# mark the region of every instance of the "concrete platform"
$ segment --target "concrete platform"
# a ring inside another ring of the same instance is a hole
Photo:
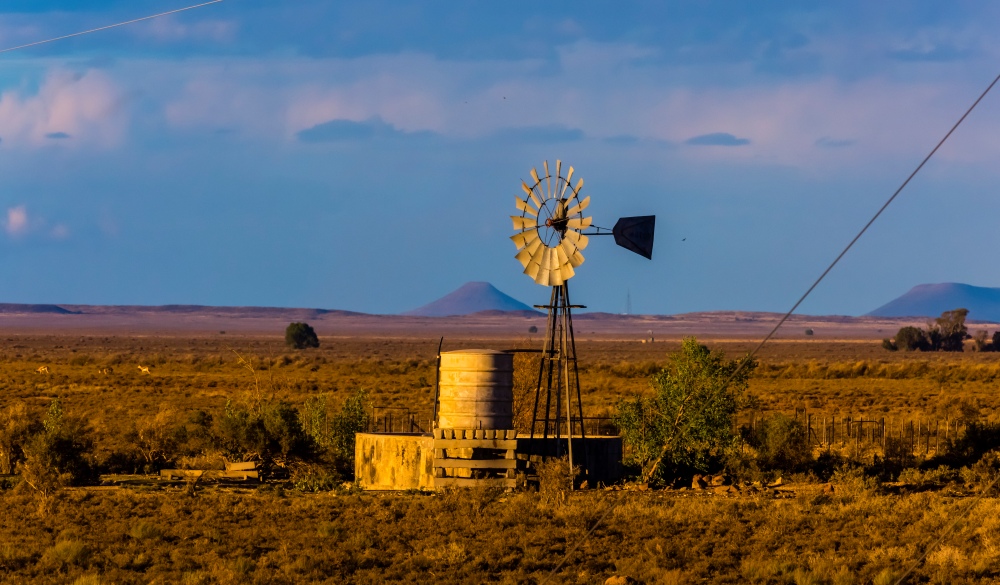
[[[464,470],[455,477],[444,477],[435,483],[435,467],[453,468],[458,467],[484,469],[524,469],[523,463],[566,454],[567,442],[565,438],[560,439],[536,437],[532,439],[523,434],[511,439],[506,438],[512,431],[494,431],[493,435],[504,433],[504,438],[474,438],[472,433],[489,434],[483,431],[468,431],[470,438],[440,439],[430,434],[390,433],[360,433],[356,435],[356,454],[355,471],[358,484],[365,490],[434,490],[447,485],[470,485],[477,480],[471,479],[471,469]],[[585,438],[573,437],[574,463],[587,470],[590,487],[615,483],[622,478],[622,441],[620,437],[595,436]],[[501,484],[511,488],[514,484],[514,476],[508,474],[506,480],[496,480]],[[447,458],[436,462],[436,458]]]

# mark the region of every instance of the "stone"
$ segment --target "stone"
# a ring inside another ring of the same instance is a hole
[[[635,585],[639,582],[632,577],[626,576],[612,576],[607,579],[604,583],[604,585]]]
[[[706,488],[708,484],[705,480],[699,473],[693,476],[691,488],[694,489],[702,489]]]
[[[717,475],[711,476],[711,486],[723,486],[726,482],[726,478],[722,473]]]
[[[780,477],[773,482],[769,484],[768,483],[768,487],[773,487],[771,488],[778,487],[784,485],[783,479],[784,478]]]

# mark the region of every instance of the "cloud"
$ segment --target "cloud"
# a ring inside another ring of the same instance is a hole
[[[739,138],[732,134],[721,132],[700,135],[689,138],[684,143],[688,145],[699,146],[724,146],[728,147],[749,145],[751,141],[746,138]]]
[[[322,123],[300,131],[296,135],[299,141],[309,143],[352,141],[368,140],[378,138],[429,137],[435,133],[425,131],[417,132],[404,132],[385,122],[380,117],[376,116],[360,122],[346,119],[337,119]]]
[[[507,141],[529,143],[548,143],[581,141],[584,137],[584,132],[577,128],[572,128],[559,124],[517,127],[503,129],[495,133],[495,137]]]
[[[116,145],[122,140],[126,127],[123,104],[123,95],[105,72],[91,70],[81,74],[65,71],[50,72],[34,95],[27,95],[21,90],[6,91],[0,97],[0,133],[9,145],[41,146],[51,139],[77,138],[74,142],[107,146]]]
[[[952,44],[921,44],[890,50],[887,55],[894,60],[909,62],[949,62],[967,59],[975,54],[972,50],[959,48],[953,45]]]
[[[857,141],[850,139],[835,139],[828,136],[824,136],[816,140],[815,145],[822,148],[845,148],[854,145]]]
[[[14,237],[19,237],[25,234],[29,229],[29,219],[25,205],[21,205],[7,209],[7,217],[3,227],[9,236]]]

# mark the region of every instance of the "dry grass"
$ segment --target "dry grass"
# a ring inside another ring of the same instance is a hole
[[[333,493],[303,494],[286,486],[266,485],[259,489],[122,489],[84,488],[59,491],[43,506],[14,490],[0,491],[0,581],[56,583],[292,583],[322,581],[367,583],[427,581],[537,583],[613,501],[618,507],[553,582],[596,583],[613,574],[628,575],[647,583],[891,583],[968,500],[941,489],[888,496],[845,474],[833,495],[819,493],[818,486],[792,486],[798,496],[787,499],[757,497],[721,498],[682,492],[498,493],[475,489],[434,495]],[[357,388],[368,388],[376,405],[429,413],[433,396],[435,340],[324,338],[321,349],[290,353],[275,340],[226,336],[177,337],[51,336],[10,336],[0,350],[0,410],[22,400],[37,410],[58,396],[67,412],[90,420],[100,449],[115,445],[124,422],[184,416],[197,409],[219,413],[227,399],[246,391],[248,380],[230,349],[262,358],[272,387],[295,405],[323,393],[336,405]],[[994,389],[1000,375],[1000,354],[912,354],[884,352],[876,343],[808,342],[774,343],[762,352],[760,374],[750,384],[765,409],[893,416],[1000,417]],[[608,413],[622,396],[647,390],[649,376],[677,345],[596,341],[578,343],[586,414]],[[918,570],[918,581],[963,583],[1000,580],[1000,520],[1000,501],[989,497]],[[518,346],[519,340],[501,341],[450,340],[445,348]],[[711,342],[735,357],[750,348],[746,342]],[[153,366],[149,375],[139,374],[138,364]],[[49,365],[51,375],[34,373],[40,365]],[[936,487],[924,474],[918,480]]]

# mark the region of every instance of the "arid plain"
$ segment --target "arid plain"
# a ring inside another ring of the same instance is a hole
[[[93,442],[92,458],[105,468],[93,485],[59,489],[43,497],[5,476],[0,523],[0,580],[5,582],[156,583],[440,582],[601,583],[615,575],[647,583],[891,583],[929,550],[911,577],[912,582],[992,582],[1000,580],[1000,503],[992,496],[975,500],[992,467],[938,468],[935,458],[946,450],[939,437],[913,453],[909,470],[883,481],[862,472],[886,455],[857,436],[816,439],[816,460],[835,462],[791,474],[727,475],[727,490],[650,489],[634,484],[573,492],[543,480],[538,491],[507,492],[479,489],[432,494],[359,492],[347,477],[318,491],[286,478],[258,484],[164,483],[149,475],[168,460],[128,471],[110,464],[130,449],[129,434],[154,419],[167,428],[190,426],[192,412],[220,417],[228,401],[241,401],[255,380],[238,356],[251,360],[268,395],[298,407],[323,395],[332,411],[362,388],[379,424],[426,426],[432,408],[435,354],[442,336],[445,349],[539,347],[544,316],[490,314],[450,318],[391,317],[319,311],[191,308],[102,310],[66,306],[82,314],[0,314],[0,409],[22,405],[40,418],[56,397],[66,417],[79,418]],[[812,421],[881,420],[891,429],[922,427],[1000,420],[1000,352],[931,353],[886,351],[880,342],[904,325],[924,325],[922,320],[793,317],[758,355],[760,363],[748,389],[757,400],[740,416],[743,423],[778,412]],[[768,331],[778,316],[758,313],[713,313],[655,317],[580,314],[575,321],[586,416],[610,416],[622,398],[649,391],[649,379],[689,335],[732,358],[746,354]],[[320,348],[298,351],[284,347],[283,330],[290,321],[309,321],[319,334]],[[970,504],[976,508],[940,543],[928,548]],[[604,518],[592,535],[567,556],[598,518]],[[996,325],[970,323],[970,332],[998,329]]]

